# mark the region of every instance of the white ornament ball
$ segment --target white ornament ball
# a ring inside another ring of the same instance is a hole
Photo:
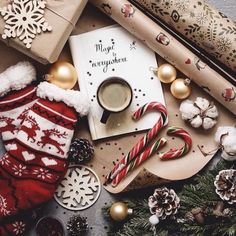
[[[152,215],[149,219],[149,222],[153,225],[157,225],[159,223],[159,219],[156,215]]]

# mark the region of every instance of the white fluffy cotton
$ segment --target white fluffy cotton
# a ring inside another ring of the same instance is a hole
[[[197,97],[195,102],[194,102],[197,106],[198,107],[202,110],[204,111],[209,107],[210,103],[207,99],[201,97]]]
[[[1,83],[0,90],[0,96],[3,96],[12,90],[18,90],[22,89],[32,82],[32,81],[36,80],[36,71],[34,67],[31,63],[24,61],[10,67],[2,73],[0,75],[0,85]]]
[[[218,111],[215,105],[211,104],[210,103],[207,99],[199,97],[198,96],[195,102],[194,102],[190,100],[186,100],[182,102],[179,109],[181,114],[182,119],[188,121],[191,125],[192,127],[197,128],[202,127],[207,130],[211,128],[217,123],[216,119],[218,116]]]
[[[185,100],[185,101],[181,103],[180,108],[180,110],[182,117],[183,120],[187,120],[191,119],[200,113],[200,109],[195,106],[194,105],[193,101],[189,100]]]
[[[201,119],[200,115],[197,115],[195,118],[191,119],[190,123],[192,127],[197,128],[201,127],[203,122],[202,117]]]
[[[203,125],[202,125],[205,130],[211,129],[217,122],[217,121],[208,117],[207,117],[203,119]]]
[[[47,82],[44,82],[40,83],[37,89],[37,96],[38,96],[44,99],[48,99],[51,101],[63,102],[70,107],[72,107],[82,116],[87,115],[90,105],[86,94],[82,93],[78,91],[70,90],[65,90]]]
[[[218,144],[223,146],[222,151],[222,158],[229,161],[235,161],[236,159],[236,127],[234,126],[224,126],[218,128],[216,133],[215,136],[215,140]]]

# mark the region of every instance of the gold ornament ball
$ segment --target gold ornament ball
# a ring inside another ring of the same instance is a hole
[[[157,71],[157,75],[159,80],[164,83],[169,83],[173,82],[176,78],[177,74],[175,67],[171,66],[173,65],[168,64],[164,64],[160,66]]]
[[[128,204],[126,204],[122,202],[117,202],[113,204],[110,209],[110,214],[111,218],[115,221],[122,221],[126,219],[129,213],[130,209],[129,210],[127,205]]]
[[[59,61],[55,63],[54,63],[49,70],[47,75],[45,77],[46,80],[51,83],[63,89],[72,89],[75,85],[77,81],[77,74],[76,70],[73,65],[67,62],[63,61]]]
[[[190,94],[191,92],[191,88],[189,84],[189,80],[181,79],[183,78],[179,78],[177,79],[171,84],[171,88],[170,89],[173,96],[178,99],[183,99],[187,98]]]

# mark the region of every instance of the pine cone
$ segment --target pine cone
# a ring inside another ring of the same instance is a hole
[[[67,224],[67,229],[70,236],[81,236],[87,231],[88,227],[87,221],[85,217],[81,217],[80,215],[75,215],[70,218]]]
[[[150,210],[150,211],[152,214],[156,214],[158,218],[162,219],[162,220],[172,216],[173,217],[177,212],[180,206],[180,200],[179,198],[173,189],[168,189],[165,187],[161,188],[156,188],[153,195],[149,197],[148,203]]]
[[[76,164],[82,164],[86,162],[89,162],[92,158],[94,153],[94,149],[91,143],[86,139],[82,139],[76,138],[71,144],[68,156],[69,156],[69,161]]]
[[[214,182],[214,184],[216,188],[216,192],[220,197],[222,200],[226,201],[230,204],[236,203],[236,170],[230,169],[228,170],[221,170],[217,176]]]

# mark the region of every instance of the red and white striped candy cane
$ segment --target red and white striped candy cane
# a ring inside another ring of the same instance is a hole
[[[134,119],[136,120],[142,117],[147,112],[152,110],[156,110],[160,112],[162,114],[161,115],[157,122],[152,129],[149,130],[145,136],[141,138],[141,140],[133,147],[129,153],[116,164],[112,170],[106,177],[106,182],[109,182],[113,180],[121,170],[123,170],[129,163],[132,160],[153,140],[157,135],[161,128],[167,124],[167,111],[165,107],[165,106],[158,102],[152,102],[146,104],[140,108],[134,113],[133,118]]]
[[[121,170],[113,180],[112,182],[112,186],[114,187],[118,185],[121,181],[122,179],[126,177],[128,173],[129,173],[134,169],[139,166],[151,156],[166,144],[167,140],[165,138],[161,138],[155,142],[138,156],[134,159],[125,167]]]
[[[170,135],[181,137],[184,141],[185,143],[183,147],[179,149],[173,149],[167,152],[163,153],[160,154],[160,158],[164,160],[169,159],[178,158],[183,156],[188,153],[192,146],[192,140],[190,135],[188,132],[181,128],[172,126],[168,128],[167,134]]]

